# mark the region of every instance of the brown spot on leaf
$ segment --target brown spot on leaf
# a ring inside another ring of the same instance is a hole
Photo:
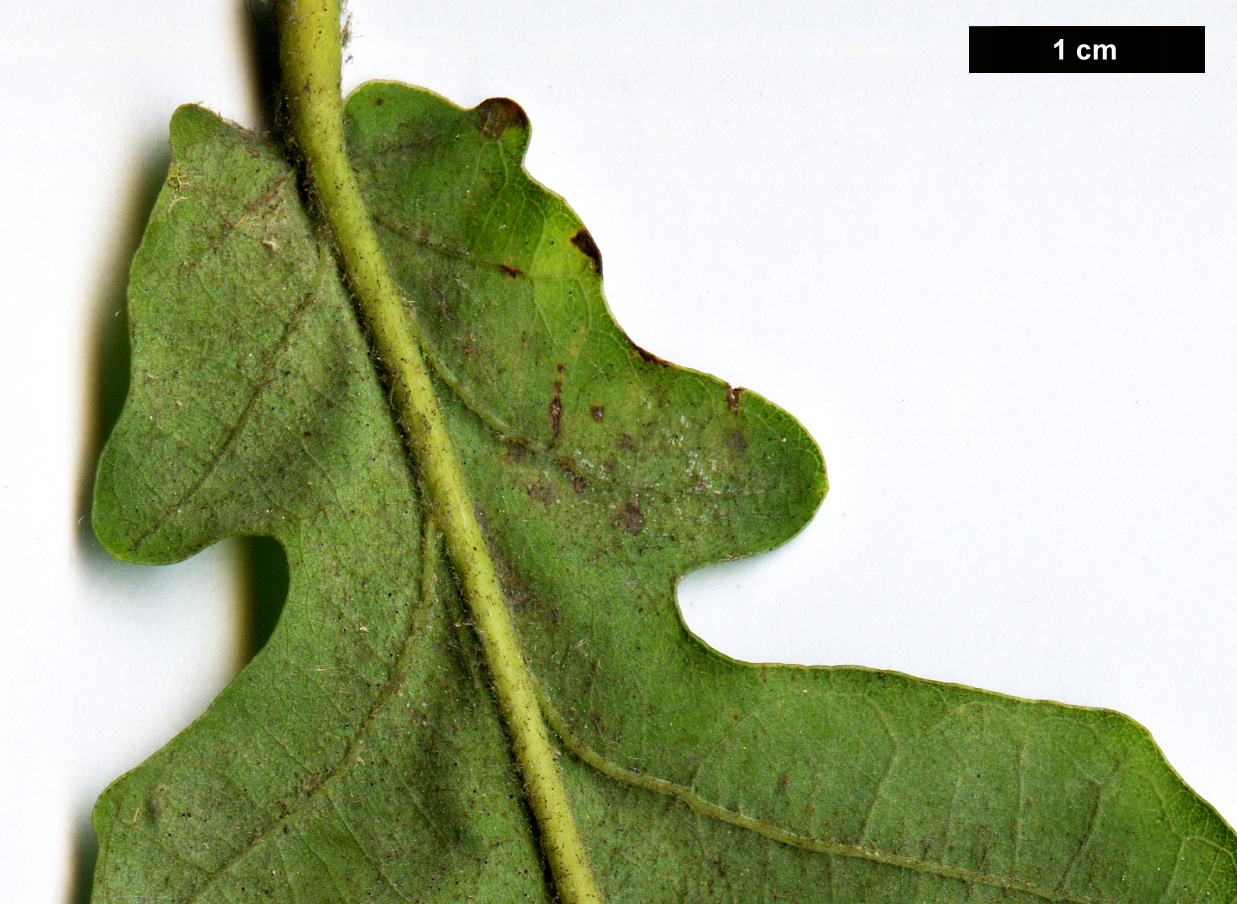
[[[595,422],[603,422],[605,415],[605,411],[604,406],[598,405],[592,405],[589,410],[590,415]]]
[[[633,343],[632,343],[634,350],[644,362],[664,367],[672,367],[673,365],[668,361],[656,355]]]
[[[514,278],[524,275],[523,271],[513,266],[501,263],[497,265],[511,277]]]
[[[600,251],[587,229],[581,227],[571,238],[571,242],[592,261],[595,270],[598,276],[602,276],[602,264]]]
[[[517,103],[507,98],[497,97],[485,100],[475,108],[478,128],[485,137],[495,139],[500,138],[508,129],[515,128],[526,130],[530,126],[526,112]]]
[[[527,485],[527,491],[529,496],[536,501],[548,507],[556,504],[559,499],[557,491],[551,484],[543,480],[538,480]]]
[[[556,444],[561,432],[562,402],[561,398],[562,386],[562,380],[555,380],[554,385],[555,393],[549,404],[548,412],[550,421],[551,433],[550,445]]]
[[[624,332],[623,337],[631,346],[633,350],[640,359],[646,363],[650,363],[666,367],[674,367],[672,363],[648,351],[637,344]]]
[[[588,488],[588,483],[584,476],[580,474],[576,468],[576,463],[573,457],[569,455],[562,455],[555,461],[568,477],[575,492],[580,493],[584,492]]]
[[[628,433],[625,432],[620,435],[616,441],[616,446],[619,450],[628,451],[634,449],[634,438]]]
[[[736,427],[728,428],[723,431],[723,441],[728,449],[733,453],[738,454],[744,453],[748,447],[748,443],[744,431]]]
[[[616,529],[631,536],[637,536],[642,531],[645,521],[645,517],[641,509],[638,498],[634,497],[623,503],[615,517],[614,524]]]
[[[737,413],[739,409],[740,399],[741,394],[747,391],[742,387],[731,387],[728,385],[725,399],[728,407],[731,413]]]
[[[160,819],[167,810],[168,802],[168,788],[160,782],[154,786],[148,791],[145,802],[148,817],[155,820]]]
[[[514,443],[508,442],[502,463],[505,466],[513,466],[520,465],[527,461],[530,456],[529,451],[522,446]]]

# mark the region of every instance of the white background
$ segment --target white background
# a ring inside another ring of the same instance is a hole
[[[1017,694],[1120,709],[1149,727],[1176,768],[1229,819],[1237,818],[1237,723],[1231,703],[1237,690],[1237,487],[1233,452],[1237,442],[1237,96],[1232,57],[1237,16],[1230,3],[1037,3],[909,3],[864,4],[787,0],[637,3],[356,0],[347,86],[381,76],[425,85],[468,107],[493,94],[517,98],[533,121],[529,171],[575,206],[604,253],[607,295],[618,320],[649,351],[759,391],[798,415],[824,448],[833,488],[814,524],[792,544],[758,561],[710,569],[683,583],[686,620],[703,638],[738,658],[878,666]],[[103,338],[123,298],[124,272],[166,164],[166,124],[178,103],[199,101],[248,126],[258,125],[245,6],[233,0],[178,3],[0,3],[3,328],[0,332],[0,553],[4,574],[0,648],[0,883],[7,901],[71,901],[90,803],[108,781],[146,756],[194,717],[240,665],[240,569],[228,544],[179,567],[148,569],[111,562],[82,521],[92,474]],[[1206,24],[1206,75],[968,75],[966,26],[980,24]]]

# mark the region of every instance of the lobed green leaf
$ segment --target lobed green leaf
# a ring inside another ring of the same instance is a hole
[[[821,453],[797,421],[756,394],[665,362],[630,343],[601,296],[601,254],[574,213],[523,171],[529,121],[512,101],[494,100],[465,111],[423,90],[373,82],[348,99],[349,147],[368,202],[422,338],[486,533],[563,748],[561,765],[603,889],[612,901],[952,902],[973,901],[1173,902],[1237,898],[1237,837],[1174,773],[1141,727],[1113,713],[1028,701],[871,670],[740,664],[712,650],[688,632],[675,605],[675,582],[701,564],[762,552],[790,538],[811,516],[827,489]],[[332,257],[297,191],[297,176],[276,148],[197,107],[181,108],[172,122],[173,162],[131,274],[133,370],[130,400],[100,464],[94,519],[101,539],[119,557],[152,564],[179,560],[232,533],[269,533],[285,546],[292,574],[289,600],[271,641],[193,726],[103,794],[94,816],[101,843],[96,901],[551,901],[536,841],[474,642]]]

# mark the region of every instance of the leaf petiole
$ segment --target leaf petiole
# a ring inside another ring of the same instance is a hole
[[[600,904],[602,898],[559,772],[532,676],[523,657],[507,605],[431,383],[426,363],[407,318],[403,299],[386,261],[346,153],[340,80],[341,56],[339,0],[281,0],[278,7],[284,87],[293,133],[379,361],[391,385],[391,405],[404,434],[431,513],[441,529],[447,554],[454,568],[481,647],[558,897],[565,904]]]

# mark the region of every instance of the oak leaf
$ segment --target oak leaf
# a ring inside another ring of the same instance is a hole
[[[611,901],[1114,902],[1230,900],[1237,894],[1237,838],[1177,777],[1141,727],[1114,713],[1029,701],[867,669],[741,664],[710,649],[686,630],[675,602],[675,582],[700,565],[761,552],[787,540],[809,520],[827,489],[821,453],[799,423],[758,395],[663,361],[630,343],[605,306],[598,248],[566,203],[532,181],[521,166],[530,128],[521,108],[500,98],[465,111],[423,90],[371,82],[348,99],[348,139],[355,169],[412,313],[561,755],[560,765],[601,886]],[[176,562],[231,534],[270,534],[284,546],[291,571],[290,597],[271,640],[196,723],[102,795],[94,816],[101,843],[95,901],[552,901],[539,848],[470,628],[330,248],[280,148],[191,105],[173,117],[171,167],[131,274],[133,369],[129,401],[100,464],[94,517],[99,537],[117,557],[152,564]]]

